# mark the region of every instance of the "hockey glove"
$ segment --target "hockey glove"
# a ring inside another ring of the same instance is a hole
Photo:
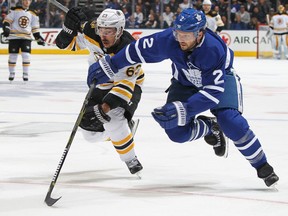
[[[99,131],[99,129],[103,128],[103,124],[108,122],[112,119],[107,115],[106,115],[102,109],[101,105],[97,104],[99,105],[92,106],[88,106],[82,118],[81,122],[79,126],[84,129],[86,130],[93,131]]]
[[[66,15],[65,20],[63,26],[63,31],[69,35],[76,36],[78,31],[82,30],[81,29],[81,22],[87,20],[87,18],[85,14],[82,11],[80,7],[74,7],[70,9]]]
[[[187,108],[187,103],[177,101],[174,102],[165,104],[163,107],[155,108],[153,112],[152,113],[153,118],[159,123],[162,128],[166,129],[170,129],[174,128],[178,126],[185,126],[189,119],[186,112]]]
[[[10,33],[10,24],[8,22],[4,22],[3,27],[3,33],[4,37],[8,37]]]
[[[99,59],[99,61],[94,63],[95,64],[90,65],[88,72],[87,81],[88,86],[90,87],[91,83],[92,85],[93,80],[96,80],[96,84],[101,84],[107,82],[110,78],[114,77],[115,74],[117,70],[113,65],[110,60],[112,58],[108,55],[107,55],[104,57]]]
[[[45,41],[43,37],[41,36],[39,32],[35,33],[33,35],[36,40],[38,45],[46,46],[45,45]]]

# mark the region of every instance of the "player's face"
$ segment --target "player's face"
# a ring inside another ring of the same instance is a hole
[[[177,41],[178,41],[180,46],[183,51],[188,51],[192,49],[196,44],[196,42],[197,38],[195,36],[193,32],[185,32],[177,30],[175,32],[175,37]]]
[[[24,9],[29,8],[30,4],[31,4],[31,0],[22,0],[22,4],[23,8],[26,8]]]
[[[115,44],[116,36],[116,28],[105,28],[101,27],[100,29],[99,27],[99,31],[98,33],[100,37],[104,47],[107,48],[109,48]]]
[[[206,5],[202,5],[204,11],[207,13],[211,10],[211,5],[208,5],[204,4]]]

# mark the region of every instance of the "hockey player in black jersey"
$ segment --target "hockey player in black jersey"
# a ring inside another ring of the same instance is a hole
[[[101,85],[97,85],[88,103],[86,111],[80,124],[85,139],[92,142],[103,141],[109,139],[112,143],[119,155],[121,160],[125,162],[132,174],[138,173],[143,167],[137,158],[134,150],[133,129],[134,122],[132,118],[141,98],[142,91],[141,87],[144,80],[144,74],[141,68],[141,63],[132,67],[123,68],[123,70],[132,75],[126,79],[116,78],[116,77]],[[62,31],[58,35],[56,39],[56,44],[60,49],[64,49],[74,51],[88,48],[90,52],[89,60],[89,64],[94,63],[106,55],[113,55],[135,40],[128,32],[124,30],[125,24],[125,17],[122,11],[111,9],[106,9],[96,18],[88,20],[82,8],[76,7],[69,10],[66,16]],[[132,76],[137,69],[138,77]]]

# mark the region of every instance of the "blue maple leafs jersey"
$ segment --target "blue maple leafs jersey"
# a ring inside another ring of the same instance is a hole
[[[225,81],[225,75],[231,71],[234,55],[232,50],[229,49],[220,37],[208,29],[207,29],[204,37],[201,43],[196,46],[191,52],[186,52],[182,51],[178,43],[174,38],[172,27],[161,32],[148,36],[139,39],[130,44],[111,59],[111,62],[118,70],[128,65],[135,64],[140,62],[145,63],[151,63],[160,62],[166,59],[170,59],[172,62],[172,76],[184,86],[195,86],[200,91],[190,97],[187,102],[191,104],[188,111],[190,115],[195,115],[199,113],[212,108],[218,104],[221,95],[224,91]],[[192,104],[198,104],[195,106]]]

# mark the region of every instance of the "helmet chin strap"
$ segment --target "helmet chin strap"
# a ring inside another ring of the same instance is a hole
[[[118,40],[122,35],[123,34],[123,30],[122,28],[118,35],[115,36],[115,38],[114,42],[112,46],[114,46]]]
[[[195,45],[188,51],[192,52],[202,41],[204,37],[204,34],[205,30],[201,30],[199,31],[194,33],[196,40],[196,42]],[[201,38],[200,38],[198,42],[198,37],[200,32],[202,32],[203,33]]]

